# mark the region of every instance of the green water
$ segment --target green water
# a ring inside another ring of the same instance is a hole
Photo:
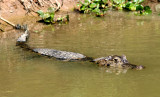
[[[99,67],[95,64],[86,61],[68,62],[61,61],[50,58],[39,56],[31,52],[27,51],[15,46],[16,38],[20,35],[19,31],[12,30],[0,34],[0,97],[159,97],[160,93],[160,47],[160,17],[155,15],[149,16],[143,17],[145,16],[137,17],[126,13],[116,12],[110,12],[103,18],[98,18],[89,15],[85,15],[71,14],[71,19],[69,24],[63,25],[48,26],[44,25],[40,31],[36,32],[31,32],[31,35],[28,44],[33,47],[47,48],[51,48],[60,50],[71,51],[81,53],[90,57],[96,58],[115,54],[120,55],[125,54],[130,62],[134,64],[140,65],[144,65],[146,69],[140,71],[134,70],[123,71],[119,70],[108,70],[104,68]]]

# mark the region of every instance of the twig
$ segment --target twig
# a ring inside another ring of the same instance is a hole
[[[0,19],[12,26],[17,29],[25,29],[23,30],[27,29],[27,25],[22,25],[18,24],[16,25],[1,17],[0,18]],[[0,29],[1,30],[3,31],[3,29]]]
[[[52,0],[48,0],[52,3],[50,4],[54,6],[54,2],[53,4]]]
[[[38,2],[40,6],[43,7],[44,7],[44,5],[42,1],[43,0],[37,0],[37,4]]]
[[[40,9],[36,3],[32,0],[30,0],[30,2],[34,10],[34,7]]]
[[[48,4],[46,5],[50,6],[50,4],[43,0],[41,2],[41,4],[42,2],[44,7],[44,4]],[[39,0],[38,1],[40,2]]]
[[[57,0],[55,0],[56,3],[58,7],[57,7],[56,11],[58,11],[60,9],[61,5]]]
[[[16,25],[3,18],[1,16],[0,19],[12,26],[15,27],[16,27]]]
[[[63,1],[65,0],[61,0],[62,4],[61,3],[61,8],[63,5]]]

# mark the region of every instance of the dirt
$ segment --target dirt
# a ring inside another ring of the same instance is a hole
[[[34,3],[38,5],[35,5],[39,7],[33,7],[35,8],[31,9],[35,11],[30,11],[26,10],[24,5],[19,1],[23,1],[21,0],[0,0],[0,16],[10,21],[15,24],[19,23],[23,23],[24,18],[28,18],[33,17],[31,18],[37,19],[35,18],[39,15],[37,15],[36,11],[41,10],[46,11],[49,6],[46,4],[43,5],[45,6],[40,6],[36,3]],[[60,13],[65,14],[68,12],[69,12],[73,11],[74,7],[75,7],[79,0],[63,0],[63,6],[62,4],[62,0],[58,0],[58,1],[62,6],[58,12],[58,16],[56,13],[57,17],[58,17]],[[8,28],[8,25],[1,20],[0,21],[0,32],[1,32],[5,30],[5,31],[11,29],[10,25]],[[50,0],[54,3],[56,3],[55,0]],[[35,2],[38,0],[32,0]],[[47,1],[49,0],[45,0],[43,1]],[[27,21],[24,22],[27,23]],[[27,0],[22,0],[25,1]]]
[[[32,16],[36,16],[36,14],[34,13],[37,11],[41,9],[42,10],[47,10],[45,9],[49,7],[47,5],[43,7],[35,8],[34,9],[35,12],[33,12],[29,12],[28,14],[26,9],[25,11],[25,8],[21,2],[20,1],[22,0],[0,0],[0,14],[2,17],[9,18],[16,16],[16,17],[19,16],[25,16],[27,15]],[[76,5],[79,0],[63,0],[63,5],[60,9],[60,11],[72,11],[73,9]],[[61,0],[57,0],[60,1],[58,2],[62,4],[62,1]],[[55,0],[50,0],[54,2],[52,3],[55,3]],[[39,6],[38,3],[37,6]],[[32,0],[34,1],[36,0]]]

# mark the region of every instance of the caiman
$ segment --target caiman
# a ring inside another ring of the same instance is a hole
[[[62,60],[68,61],[79,60],[89,60],[91,62],[95,62],[93,63],[99,64],[99,66],[111,67],[120,68],[124,68],[135,69],[139,70],[144,69],[144,66],[141,65],[137,66],[139,65],[130,64],[127,59],[125,55],[120,56],[116,55],[112,55],[107,57],[103,57],[94,59],[90,57],[88,57],[82,54],[78,53],[71,52],[58,50],[45,48],[33,48],[29,46],[27,45],[29,44],[26,44],[29,37],[29,32],[26,28],[25,33],[23,33],[17,40],[16,45],[20,46],[21,47],[32,51],[33,52],[38,53],[45,56],[52,57]]]

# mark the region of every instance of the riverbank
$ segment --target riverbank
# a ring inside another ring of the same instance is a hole
[[[19,1],[23,1],[21,0],[0,0],[0,16],[14,23],[15,24],[19,23],[23,23],[24,22],[24,18],[30,20],[27,22],[33,21],[31,22],[36,22],[38,14],[36,13],[39,9],[40,10],[46,11],[48,7],[48,6],[44,4],[43,6],[39,6],[38,3],[35,3],[37,7],[33,7],[32,5],[32,9],[25,9],[25,7],[23,3]],[[60,17],[60,15],[62,16],[68,12],[69,12],[73,11],[74,7],[75,7],[79,0],[63,0],[63,3],[62,0],[58,0],[58,2],[59,2],[61,6],[58,12],[57,12],[55,17]],[[1,27],[0,28],[1,28],[0,32],[5,31],[11,28],[7,24],[0,20]],[[55,0],[51,0],[52,2],[52,3],[56,4]],[[33,0],[33,2],[37,2],[37,0]],[[28,5],[29,7],[29,4]]]
[[[20,2],[24,0],[0,0],[0,16],[1,16],[10,21],[14,23],[15,24],[20,23],[24,23],[23,21],[26,19],[30,19],[26,21],[31,22],[31,26],[34,20],[35,23],[37,21],[34,19],[38,19],[37,16],[38,16],[36,12],[39,10],[43,10],[46,11],[48,7],[47,5],[43,4],[44,6],[39,7],[41,6],[37,2],[41,0],[34,0],[32,1],[36,3],[34,4],[38,4],[36,5],[29,6],[29,3],[27,8],[31,8],[30,9],[26,9],[26,8],[25,4],[28,4]],[[59,4],[61,5],[60,9],[56,15],[58,18],[61,15],[66,14],[68,12],[72,12],[76,6],[79,1],[84,1],[82,0],[58,0]],[[157,9],[157,7],[156,7],[159,1],[157,0],[147,0],[142,4],[145,5],[149,5],[154,13],[155,11],[160,10],[160,4]],[[1,29],[0,32],[5,31],[11,28],[12,27],[8,27],[8,25],[2,21],[0,20]],[[57,0],[50,0],[53,4],[57,4],[56,1]]]
[[[35,14],[35,12],[41,9],[41,10],[45,10],[49,7],[47,6],[45,6],[45,5],[41,7],[38,7],[39,6],[38,4],[34,6],[38,6],[37,7],[33,7],[33,9],[29,11],[25,9],[25,7],[23,3],[19,1],[23,1],[21,0],[0,0],[0,14],[2,17],[9,18],[20,16],[24,16],[28,15],[31,16],[35,16],[38,14]],[[62,5],[60,9],[60,11],[73,11],[74,7],[76,7],[76,6],[79,1],[84,1],[82,0],[59,0],[57,1],[61,4],[59,5]],[[142,4],[147,5],[149,5],[153,11],[157,10],[155,9],[155,5],[159,4],[158,3],[158,0],[147,0]],[[51,3],[56,3],[55,0],[50,0],[53,2]],[[35,2],[39,0],[33,0]],[[29,8],[31,8],[30,6]],[[28,5],[29,7],[29,4]]]
[[[39,10],[43,10],[45,11],[48,7],[48,6],[44,4],[44,6],[40,6],[36,3],[34,3],[38,5],[34,5],[38,7],[27,7],[31,9],[25,9],[25,5],[24,7],[23,3],[19,2],[22,0],[17,1],[19,0],[0,0],[0,15],[3,17],[8,18],[20,16],[27,16],[25,15],[31,16],[35,16],[38,14],[34,13]],[[60,11],[72,11],[74,7],[75,7],[79,0],[63,0],[63,2],[60,0],[57,1],[61,4],[59,5],[62,5],[60,9]],[[55,0],[50,0],[54,2],[51,2],[55,4],[56,3]],[[36,2],[36,0],[32,0],[34,1]],[[29,3],[28,6],[30,6]]]

